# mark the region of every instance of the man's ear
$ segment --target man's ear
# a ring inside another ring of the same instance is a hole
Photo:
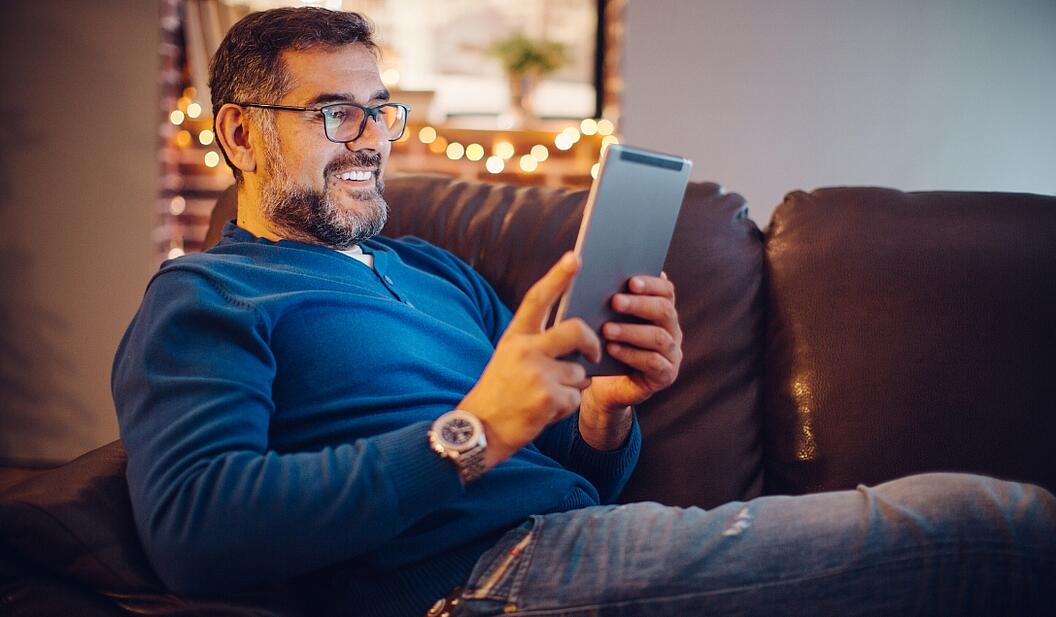
[[[216,131],[216,138],[232,163],[243,172],[252,172],[256,170],[257,163],[254,150],[249,140],[250,130],[247,114],[243,108],[227,102],[218,111],[215,119]]]

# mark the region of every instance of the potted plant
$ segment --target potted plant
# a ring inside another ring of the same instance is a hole
[[[511,36],[496,42],[487,50],[488,54],[499,59],[509,80],[511,107],[520,124],[525,124],[535,119],[533,94],[540,78],[559,69],[566,61],[565,47],[560,43],[527,37],[521,31]]]

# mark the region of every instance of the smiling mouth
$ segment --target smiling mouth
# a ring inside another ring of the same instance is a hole
[[[335,174],[333,176],[343,181],[356,182],[365,182],[372,181],[374,178],[375,172],[371,170],[353,170]]]

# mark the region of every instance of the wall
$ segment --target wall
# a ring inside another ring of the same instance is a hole
[[[158,2],[151,0],[109,0],[98,2],[20,0],[0,6],[0,113],[0,297],[0,464],[61,462],[117,437],[117,430],[109,388],[109,372],[115,348],[153,270],[151,234],[156,186],[156,134],[160,117],[157,100]]]
[[[626,15],[624,122],[621,129],[625,142],[682,154],[694,160],[694,180],[714,180],[748,198],[753,219],[763,227],[786,191],[836,185],[880,185],[908,190],[941,189],[1021,191],[1056,194],[1056,3],[1052,0],[630,0]]]

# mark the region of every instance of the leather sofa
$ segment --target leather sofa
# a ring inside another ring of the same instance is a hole
[[[967,471],[1032,482],[1056,491],[1056,466],[1050,453],[1056,434],[1056,196],[970,192],[907,193],[883,188],[834,188],[788,194],[764,235],[751,220],[744,199],[708,182],[689,186],[665,268],[676,285],[685,338],[683,371],[675,385],[638,409],[645,438],[641,461],[621,500],[707,506],[763,495],[844,489],[924,471]],[[240,592],[221,598],[183,598],[166,591],[151,568],[135,536],[123,473],[126,456],[116,441],[63,466],[39,474],[0,493],[0,612],[12,615],[299,615],[308,613],[293,584]],[[428,176],[390,178],[386,194],[392,210],[386,234],[414,234],[449,249],[480,270],[511,307],[562,251],[573,245],[587,191],[475,183]],[[235,210],[230,192],[214,211],[211,240]]]

